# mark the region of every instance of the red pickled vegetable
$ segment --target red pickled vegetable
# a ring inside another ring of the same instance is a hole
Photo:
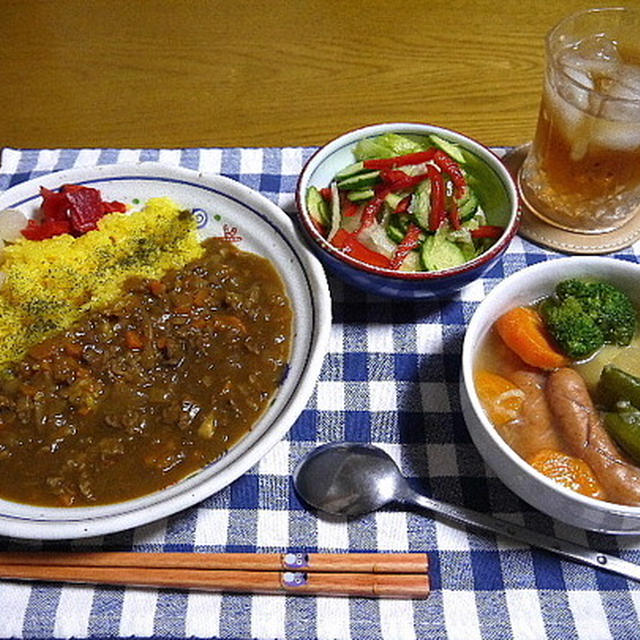
[[[104,214],[114,212],[118,212],[122,213],[126,212],[127,208],[125,204],[117,201],[106,202],[102,201],[102,210]]]
[[[66,184],[57,192],[41,187],[40,191],[43,201],[41,206],[42,220],[30,220],[26,228],[22,232],[23,236],[30,240],[41,240],[67,233],[78,236],[97,228],[98,221],[107,213],[126,211],[126,204],[117,201],[109,202],[103,201],[99,190],[80,185]]]
[[[33,220],[28,220],[26,228],[22,230],[23,236],[29,240],[40,240],[71,232],[71,226],[68,220],[59,220],[51,219],[40,222]]]
[[[64,191],[69,207],[68,214],[71,225],[72,231],[78,234],[82,234],[97,228],[97,222],[103,215],[101,194],[98,190],[90,188],[74,189]]]
[[[44,187],[40,187],[40,194],[43,199],[41,210],[45,220],[68,220],[67,211],[68,204],[65,193],[61,192],[56,192],[49,190]]]

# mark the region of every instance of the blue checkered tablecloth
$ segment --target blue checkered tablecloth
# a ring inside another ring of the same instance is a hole
[[[233,595],[147,589],[0,582],[0,638],[109,638],[122,637],[320,640],[503,639],[573,639],[640,638],[640,585],[513,542],[457,528],[428,516],[391,509],[353,521],[317,518],[302,507],[291,487],[290,472],[303,454],[323,442],[345,440],[380,444],[397,460],[416,488],[446,501],[485,512],[640,563],[640,537],[610,537],[573,529],[534,511],[505,488],[483,462],[469,439],[460,410],[458,387],[461,346],[466,324],[480,300],[500,280],[524,266],[557,256],[517,237],[501,261],[484,277],[451,299],[422,302],[400,302],[370,297],[330,278],[334,319],[329,348],[315,392],[289,434],[260,463],[226,489],[190,509],[138,529],[89,540],[38,545],[45,548],[156,551],[427,551],[431,556],[433,592],[426,601]],[[0,170],[0,191],[42,174],[78,166],[148,160],[225,175],[259,191],[289,213],[294,211],[293,191],[302,165],[315,149],[299,147],[159,150],[4,150]],[[25,544],[0,537],[0,549],[23,549]],[[637,261],[640,245],[616,255]]]

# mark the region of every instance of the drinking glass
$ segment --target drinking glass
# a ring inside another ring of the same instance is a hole
[[[587,10],[566,18],[551,30],[546,38],[546,64],[543,91],[536,132],[531,148],[518,175],[518,186],[524,202],[533,213],[552,225],[574,232],[594,234],[612,231],[622,226],[640,211],[640,10],[619,7]]]

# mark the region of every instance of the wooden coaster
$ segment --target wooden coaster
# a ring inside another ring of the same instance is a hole
[[[584,234],[572,232],[555,227],[545,222],[532,213],[525,203],[520,198],[521,224],[518,233],[527,239],[548,248],[571,254],[605,254],[628,247],[640,239],[640,216],[636,216],[620,228],[610,232],[599,234]],[[502,160],[517,184],[517,173],[527,154],[530,143],[515,148],[507,153]]]

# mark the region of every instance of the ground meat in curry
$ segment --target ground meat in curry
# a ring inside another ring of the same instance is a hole
[[[111,503],[144,495],[172,484],[215,460],[248,431],[268,405],[286,371],[290,347],[292,314],[281,280],[272,265],[262,257],[240,251],[222,239],[205,240],[206,254],[179,271],[170,272],[161,280],[130,279],[119,303],[86,315],[69,330],[32,348],[27,357],[14,367],[13,375],[0,383],[0,497],[31,504],[58,506],[80,506]]]

